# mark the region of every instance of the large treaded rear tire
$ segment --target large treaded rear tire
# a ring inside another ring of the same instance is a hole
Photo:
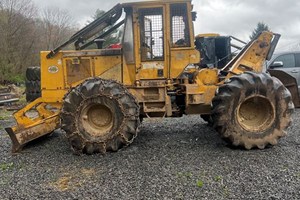
[[[137,135],[138,129],[140,123],[139,116],[139,105],[135,98],[131,95],[125,87],[121,84],[111,80],[105,80],[98,78],[91,78],[82,83],[65,95],[61,113],[61,127],[66,133],[68,139],[72,147],[75,152],[91,154],[96,153],[104,153],[107,151],[117,151],[124,146],[131,144]]]
[[[291,94],[277,78],[272,77],[265,73],[258,74],[253,72],[247,72],[236,76],[235,76],[226,81],[224,85],[220,86],[212,102],[212,116],[215,128],[224,140],[231,144],[249,149],[257,147],[261,149],[265,148],[267,144],[276,145],[279,138],[287,134],[285,130],[291,123],[291,115],[294,109]]]

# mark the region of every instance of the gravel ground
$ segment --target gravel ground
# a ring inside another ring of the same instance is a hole
[[[22,153],[14,156],[10,153],[11,146],[9,137],[4,133],[3,127],[10,126],[14,121],[10,118],[3,118],[0,122],[1,127],[0,132],[0,199],[300,199],[300,165],[299,161],[300,145],[299,133],[300,125],[300,109],[294,113],[294,123],[288,130],[288,136],[280,140],[279,145],[263,150],[254,150],[248,151],[229,148],[218,136],[216,132],[197,116],[192,116],[175,119],[145,120],[141,128],[141,132],[132,145],[116,153],[109,153],[105,155],[79,156],[73,155],[63,134],[58,131],[51,136],[40,140],[27,146]]]

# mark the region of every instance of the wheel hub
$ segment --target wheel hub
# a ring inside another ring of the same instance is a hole
[[[97,127],[104,127],[110,124],[112,120],[112,114],[108,108],[104,106],[100,105],[96,105],[98,106],[94,106],[92,110],[91,108],[88,113],[88,119],[90,119],[90,123]]]
[[[81,116],[81,117],[83,128],[93,136],[101,136],[105,135],[108,131],[110,131],[113,125],[113,114],[109,108],[107,106],[99,104],[92,104],[94,105],[90,105],[83,109]]]
[[[259,96],[255,95],[246,99],[245,101],[241,103],[237,110],[237,120],[240,125],[246,130],[252,132],[260,132],[265,130],[269,128],[273,123],[275,119],[275,112],[274,107],[270,101],[266,98],[263,96]]]

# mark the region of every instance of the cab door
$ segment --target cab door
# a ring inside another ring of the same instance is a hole
[[[137,64],[137,79],[162,79],[166,78],[167,72],[167,67],[166,59],[165,44],[165,28],[164,9],[165,9],[162,5],[161,7],[149,8],[138,8],[139,28],[139,56]]]

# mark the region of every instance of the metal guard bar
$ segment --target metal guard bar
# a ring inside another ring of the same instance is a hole
[[[48,60],[49,59],[53,57],[64,47],[76,41],[84,42],[84,41],[89,39],[100,31],[109,26],[112,25],[121,17],[122,13],[122,6],[121,4],[117,4],[117,5],[100,17],[92,22],[82,29],[76,33],[67,41],[50,52],[47,56]],[[100,26],[102,25],[103,27]]]

